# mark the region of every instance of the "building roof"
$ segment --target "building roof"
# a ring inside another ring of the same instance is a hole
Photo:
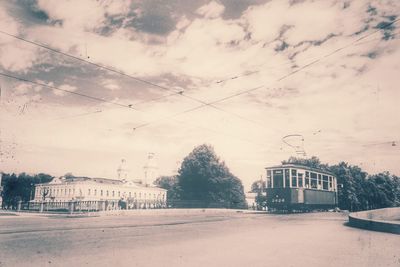
[[[100,178],[94,178],[81,176],[79,177],[57,177],[52,179],[49,183],[45,183],[39,184],[37,185],[45,185],[68,184],[77,182],[81,182],[96,183],[112,185],[131,187],[142,188],[150,189],[165,190],[165,189],[159,187],[153,186],[148,186],[132,181],[120,180],[116,179]]]
[[[298,168],[310,171],[323,173],[326,174],[333,176],[337,176],[335,174],[327,170],[323,170],[323,169],[309,167],[304,165],[297,164],[293,164],[289,163],[291,164],[285,164],[268,167],[264,168],[267,169],[274,169],[291,168]]]

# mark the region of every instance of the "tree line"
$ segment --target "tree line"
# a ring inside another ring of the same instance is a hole
[[[246,208],[245,194],[241,180],[232,174],[224,162],[219,159],[212,146],[204,144],[197,147],[187,156],[185,157],[179,170],[179,174],[175,176],[164,176],[160,177],[156,180],[155,184],[167,190],[167,198],[169,207],[196,208]],[[54,178],[47,174],[29,175],[25,173],[17,174],[3,174],[3,179],[2,184],[4,188],[3,193],[3,207],[15,208],[19,201],[26,202],[33,198],[34,190],[34,185],[38,183],[45,183],[50,181]],[[73,174],[65,174],[66,177]]]
[[[337,177],[338,191],[338,200],[339,208],[345,210],[356,211],[392,207],[400,206],[400,177],[386,172],[370,175],[359,167],[345,162],[341,162],[335,165],[330,166],[326,164],[321,163],[317,157],[313,157],[306,159],[292,157],[282,162],[282,164],[296,164],[328,171],[332,172]],[[252,192],[261,192],[258,180],[252,184]],[[259,194],[259,205],[263,205],[264,198]]]
[[[1,185],[3,186],[2,196],[3,200],[2,204],[2,208],[12,209],[16,209],[19,201],[26,202],[33,198],[35,184],[44,183],[50,182],[54,177],[48,174],[41,173],[32,175],[26,173],[22,173],[18,174],[12,173],[13,174],[2,173],[2,181]]]
[[[189,207],[247,208],[242,181],[231,173],[228,167],[216,154],[212,146],[204,144],[195,148],[184,159],[176,176],[161,176],[155,181],[156,185],[167,190],[167,200],[170,207]],[[359,167],[343,162],[331,166],[321,163],[317,157],[306,159],[292,157],[281,164],[297,164],[329,171],[337,176],[339,208],[347,210],[354,211],[400,206],[400,178],[387,172],[370,175]],[[33,175],[24,173],[18,174],[10,174],[2,173],[3,199],[2,207],[15,208],[19,201],[26,202],[33,198],[35,184],[50,182],[54,177],[48,174],[41,173]],[[259,206],[265,206],[266,200],[263,191],[265,187],[265,181],[256,180],[252,185],[251,191],[259,193],[255,200]]]

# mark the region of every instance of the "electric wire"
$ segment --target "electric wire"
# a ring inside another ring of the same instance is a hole
[[[358,38],[350,43],[346,45],[336,49],[329,53],[318,58],[287,74],[277,79],[275,82],[279,82],[286,79],[291,76],[331,56],[345,49],[370,36],[379,32],[383,29],[395,23],[400,20],[400,19],[397,19],[385,25],[385,26],[370,33]],[[248,89],[229,96],[210,102],[213,105],[241,95],[247,94],[265,87],[266,86],[262,85],[254,88]],[[194,108],[182,111],[181,113],[177,113],[170,116],[163,118],[166,119],[178,116],[178,115],[187,113],[198,109],[203,107],[205,105],[201,105]],[[138,125],[135,129],[141,128],[162,120],[163,119],[159,119],[152,122],[145,123],[145,124]]]
[[[79,57],[63,52],[46,45],[26,39],[16,35],[0,30],[0,33],[19,40],[42,48],[72,59],[89,64],[98,68],[104,69],[113,73],[121,75],[142,83],[149,85],[153,87],[168,91],[172,91],[176,93],[181,96],[204,105],[236,117],[249,122],[257,124],[258,123],[246,118],[242,117],[242,116],[229,111],[223,109],[219,107],[211,105],[204,101],[183,93],[181,90],[179,91],[157,84],[134,76],[125,73],[125,72],[117,70],[114,68],[102,65]]]

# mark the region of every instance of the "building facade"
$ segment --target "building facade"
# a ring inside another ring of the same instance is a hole
[[[151,208],[161,208],[166,206],[167,196],[167,190],[152,186],[144,185],[130,181],[101,178],[77,177],[61,177],[55,178],[50,182],[35,185],[35,193],[33,202],[61,203],[70,202],[102,202],[106,203],[108,208]]]

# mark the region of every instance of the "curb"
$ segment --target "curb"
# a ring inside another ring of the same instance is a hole
[[[369,230],[391,233],[400,235],[400,221],[394,221],[388,220],[385,217],[386,213],[391,215],[387,217],[393,217],[393,214],[398,214],[400,219],[400,208],[385,208],[387,209],[382,209],[366,211],[351,213],[349,215],[349,225],[353,227]]]

